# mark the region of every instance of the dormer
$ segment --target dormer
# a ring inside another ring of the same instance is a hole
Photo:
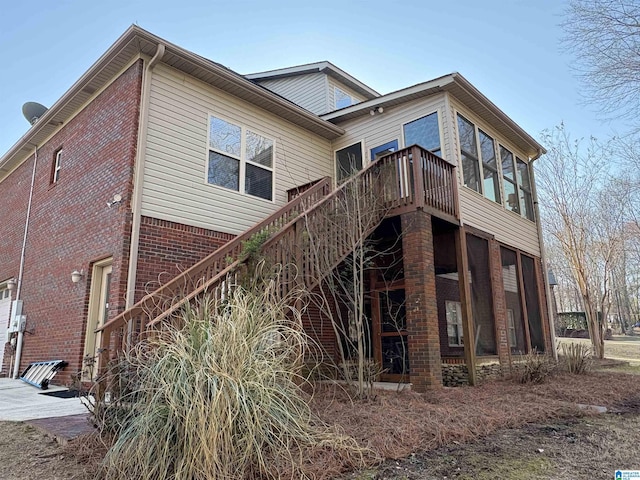
[[[354,105],[361,102],[379,97],[379,93],[329,62],[325,61],[316,63],[297,66],[245,75],[246,78],[255,82],[315,114],[320,115]]]

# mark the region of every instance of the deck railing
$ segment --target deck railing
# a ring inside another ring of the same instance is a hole
[[[101,365],[106,365],[109,358],[142,336],[147,329],[168,319],[188,303],[207,293],[219,296],[223,295],[231,274],[237,273],[244,261],[242,257],[243,244],[257,234],[264,233],[267,240],[262,244],[261,254],[273,264],[296,266],[283,270],[281,293],[285,294],[295,285],[304,285],[309,291],[349,254],[355,244],[354,232],[365,239],[384,218],[417,209],[425,209],[444,218],[456,220],[458,216],[457,187],[454,165],[415,145],[382,157],[359,172],[329,194],[330,179],[326,178],[308,187],[280,210],[204,259],[102,326]],[[359,215],[361,230],[353,229],[354,215]]]

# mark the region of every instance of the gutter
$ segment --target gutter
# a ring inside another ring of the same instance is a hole
[[[533,201],[536,219],[537,230],[539,239],[539,243],[541,255],[540,255],[542,266],[544,287],[545,291],[547,312],[547,316],[549,323],[552,353],[554,360],[558,362],[558,355],[556,347],[555,324],[555,320],[553,314],[551,291],[548,280],[548,268],[543,238],[539,204],[537,194],[536,184],[533,163],[545,152],[543,148],[539,148],[534,158],[530,158],[529,165],[529,173],[531,180]]]
[[[138,258],[141,217],[141,206],[147,138],[149,110],[149,102],[151,83],[151,73],[156,64],[161,61],[165,54],[166,48],[164,44],[159,43],[154,56],[148,63],[143,72],[138,131],[132,195],[131,202],[132,220],[126,294],[125,299],[127,309],[135,303],[135,289]]]
[[[12,303],[12,307],[16,309],[17,303],[20,299],[23,280],[25,256],[26,256],[26,247],[28,235],[28,231],[36,173],[36,169],[38,157],[38,146],[35,144],[33,167],[25,223],[22,247],[21,252],[17,284],[16,298]],[[24,335],[22,325],[18,331],[15,356],[11,378],[18,379],[19,371]]]

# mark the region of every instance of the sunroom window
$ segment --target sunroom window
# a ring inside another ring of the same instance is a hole
[[[527,163],[516,157],[517,174],[519,194],[519,199],[521,206],[523,215],[530,220],[534,220],[534,215],[529,172]]]
[[[458,114],[458,130],[460,145],[463,174],[464,185],[482,194],[481,185],[479,178],[479,164],[477,143],[475,130],[475,126],[463,117]]]
[[[273,200],[274,141],[251,130],[216,117],[210,115],[209,126],[209,154],[207,178],[208,183],[268,200]]]
[[[403,128],[406,147],[416,144],[441,157],[441,148],[439,124],[437,111],[435,112],[403,125]]]
[[[505,199],[505,207],[510,210],[516,213],[520,213],[520,209],[517,190],[517,186],[515,172],[514,156],[509,150],[502,146],[500,146],[500,153],[502,169],[504,193]]]

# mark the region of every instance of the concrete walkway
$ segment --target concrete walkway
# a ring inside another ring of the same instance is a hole
[[[62,387],[50,386],[48,390],[41,390],[22,381],[5,378],[0,378],[0,421],[21,421],[84,414],[89,412],[78,398],[63,399],[41,394],[45,392],[63,391],[68,389]]]

